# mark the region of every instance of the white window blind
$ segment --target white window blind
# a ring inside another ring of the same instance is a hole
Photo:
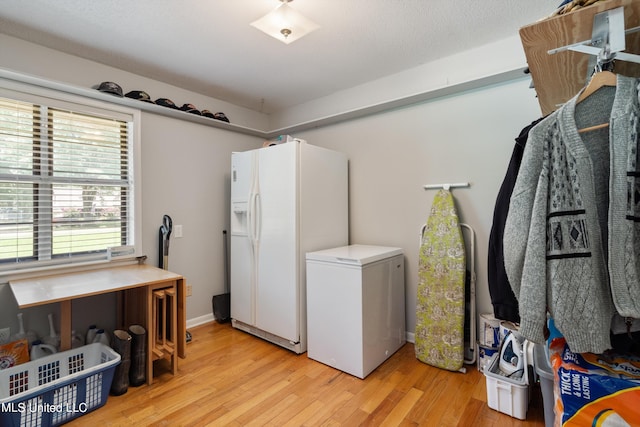
[[[45,265],[66,264],[94,259],[106,259],[108,247],[133,245],[132,169],[129,128],[131,123],[121,118],[95,113],[87,113],[0,97],[0,270],[17,270]]]

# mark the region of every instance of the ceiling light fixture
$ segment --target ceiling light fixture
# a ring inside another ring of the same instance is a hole
[[[294,0],[279,0],[283,3],[274,10],[263,17],[251,23],[250,25],[279,40],[286,44],[288,44],[319,28],[317,24],[308,19],[290,7],[289,3]]]

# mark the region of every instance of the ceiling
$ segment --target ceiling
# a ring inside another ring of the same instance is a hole
[[[30,0],[2,0],[0,11],[0,32],[28,41],[160,81],[267,114],[285,109],[485,44],[516,35],[519,29],[551,14],[562,0],[454,0],[295,0],[289,5],[321,26],[318,30],[288,45],[271,38],[248,25],[281,4],[277,0]]]

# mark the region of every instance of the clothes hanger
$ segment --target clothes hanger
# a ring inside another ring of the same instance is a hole
[[[599,57],[592,76],[586,87],[583,90],[576,101],[576,105],[583,101],[594,93],[600,88],[610,86],[615,87],[617,83],[617,76],[609,69],[613,69],[612,61],[602,62]],[[609,122],[587,127],[578,130],[578,133],[582,133],[604,128],[609,127]]]
[[[615,87],[617,83],[617,75],[610,71],[602,71],[594,73],[588,84],[578,98],[576,103],[580,103],[599,89],[606,86],[611,86]]]

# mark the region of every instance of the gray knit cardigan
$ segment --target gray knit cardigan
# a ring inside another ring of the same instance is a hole
[[[614,307],[621,316],[640,318],[639,256],[640,252],[640,177],[638,162],[638,125],[639,121],[638,80],[618,75],[617,87],[599,90],[577,105],[577,95],[531,130],[511,200],[503,237],[506,272],[519,303],[522,335],[535,342],[542,342],[547,310],[551,315],[572,351],[601,353],[611,347],[609,334]],[[582,124],[597,124],[599,120],[609,123],[609,127],[598,131],[577,133]]]

